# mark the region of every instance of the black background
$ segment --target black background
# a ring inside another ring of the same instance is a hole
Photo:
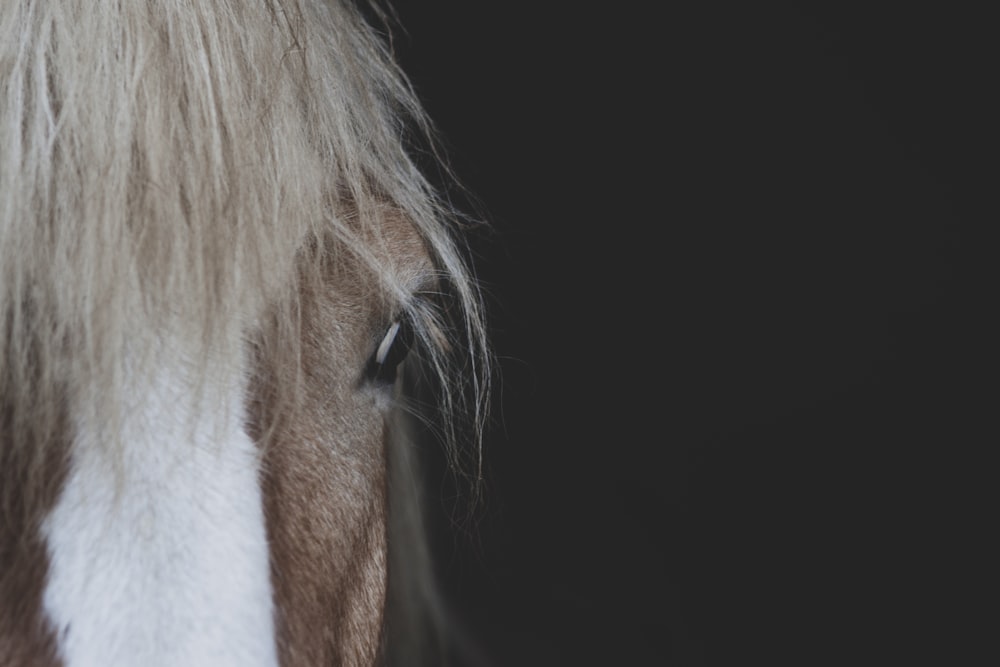
[[[996,86],[986,17],[929,9],[762,8],[756,3],[644,3],[641,11],[612,3],[427,1],[401,4],[394,50],[444,137],[454,168],[476,197],[494,232],[475,235],[472,249],[487,296],[501,376],[488,446],[487,498],[472,532],[438,540],[443,582],[479,647],[457,661],[469,665],[740,664],[896,664],[916,657],[934,664],[963,664],[996,615],[972,613],[986,597],[978,570],[996,523],[982,518],[994,485],[985,454],[996,445],[995,431],[982,429],[995,405],[984,353],[993,298],[988,298],[985,198],[998,176],[986,131],[995,121],[986,104]],[[443,527],[454,512],[453,498],[437,507]]]

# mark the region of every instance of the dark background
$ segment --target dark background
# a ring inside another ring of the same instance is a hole
[[[519,3],[428,0],[397,4],[404,32],[395,34],[394,50],[445,139],[455,169],[476,197],[494,232],[474,235],[473,252],[487,296],[501,376],[488,446],[487,498],[471,531],[448,537],[455,497],[440,502],[438,551],[444,585],[479,649],[456,659],[468,665],[564,665],[901,664],[904,659],[966,665],[979,635],[996,631],[996,605],[979,572],[997,522],[982,515],[993,500],[994,472],[984,454],[998,442],[985,417],[996,409],[986,330],[996,299],[987,297],[986,191],[996,189],[996,156],[986,134],[997,118],[987,104],[996,87],[986,16],[927,9],[774,9],[743,3],[645,3],[645,10],[608,3]]]

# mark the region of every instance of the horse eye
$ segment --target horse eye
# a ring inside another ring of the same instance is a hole
[[[396,375],[399,364],[405,359],[413,343],[413,335],[411,327],[406,319],[394,321],[389,327],[368,364],[367,375],[370,380],[382,383],[394,383]]]

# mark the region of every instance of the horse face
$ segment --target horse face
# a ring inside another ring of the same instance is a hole
[[[387,439],[391,434],[395,366],[405,353],[405,311],[414,315],[441,404],[441,432],[451,460],[460,461],[454,417],[465,405],[481,430],[489,367],[479,297],[452,236],[455,214],[433,192],[409,156],[410,142],[434,144],[420,105],[378,35],[350,1],[304,0],[228,3],[204,0],[164,3],[0,1],[0,665],[242,665],[366,663],[377,658],[386,595]],[[429,287],[432,256],[450,295],[448,308],[434,310],[413,295]],[[420,553],[419,530],[410,525],[393,552]],[[392,508],[419,500],[394,494]],[[412,564],[407,581],[427,581]],[[409,475],[392,456],[392,475]]]

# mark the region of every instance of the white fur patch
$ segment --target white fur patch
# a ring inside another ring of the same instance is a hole
[[[380,364],[384,363],[392,346],[399,331],[401,324],[398,320],[391,325],[391,326],[378,347],[376,352],[375,361]]]
[[[44,602],[66,667],[161,666],[251,667],[277,664],[267,541],[258,475],[258,452],[244,429],[245,378],[239,363],[221,363],[207,374],[200,405],[212,408],[199,411],[193,386],[203,369],[193,367],[182,354],[168,354],[150,382],[132,382],[123,429],[124,463],[118,475],[104,448],[98,446],[100,433],[79,416],[70,469],[61,496],[43,528],[51,560]]]

